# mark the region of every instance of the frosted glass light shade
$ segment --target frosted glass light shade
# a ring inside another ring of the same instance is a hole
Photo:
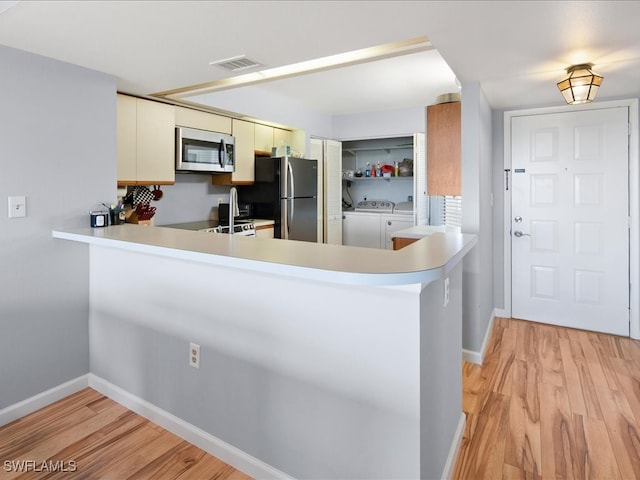
[[[567,69],[568,77],[557,83],[557,85],[567,104],[580,104],[592,102],[596,96],[603,79],[603,77],[595,73],[591,70],[593,65],[589,63],[572,66]]]

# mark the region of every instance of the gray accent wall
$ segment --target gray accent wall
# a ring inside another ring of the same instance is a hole
[[[213,185],[210,174],[188,173],[176,173],[175,185],[162,186],[163,195],[161,200],[152,203],[157,209],[154,219],[155,225],[161,226],[171,224],[206,220],[218,216],[217,210],[219,202],[229,203],[229,186]]]
[[[463,84],[462,97],[462,232],[478,234],[478,245],[463,261],[463,348],[475,352],[481,352],[494,308],[493,277],[493,221],[492,198],[493,183],[492,136],[492,111],[478,83]]]
[[[116,125],[115,78],[107,75],[0,45],[0,262],[0,409],[11,405],[89,372],[88,316],[89,306],[89,260],[87,247],[51,238],[53,227],[85,226],[89,224],[88,210],[103,202],[114,202],[116,193]],[[7,196],[26,196],[26,218],[7,219]]]

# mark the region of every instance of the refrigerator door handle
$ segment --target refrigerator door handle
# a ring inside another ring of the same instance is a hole
[[[291,224],[294,214],[294,208],[295,202],[291,200],[290,204],[291,202],[290,208],[287,209],[288,213],[287,230],[287,239],[289,236],[289,232]]]
[[[289,239],[290,224],[289,207],[289,203],[288,199],[281,199],[282,216],[284,221],[281,227],[281,234],[283,239]]]
[[[292,166],[290,162],[287,162],[287,170],[289,178],[289,187],[287,193],[286,191],[287,197],[294,198],[295,198],[294,183],[294,179],[293,170]]]

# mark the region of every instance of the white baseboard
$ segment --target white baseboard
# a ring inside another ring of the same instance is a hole
[[[0,426],[5,425],[22,417],[36,411],[83,389],[88,386],[88,379],[89,375],[87,374],[57,386],[14,404],[0,410]]]
[[[253,478],[266,479],[282,479],[293,480],[290,476],[278,470],[216,437],[154,405],[93,374],[89,374],[89,386],[111,399],[153,422],[223,461]]]
[[[504,309],[494,309],[494,316],[497,317],[505,318],[509,318],[512,316]]]
[[[458,423],[453,441],[451,445],[443,473],[441,479],[451,479],[459,450],[464,434],[466,426],[466,416],[464,412],[462,412]]]
[[[469,362],[480,365],[484,364],[483,363],[484,357],[487,345],[491,334],[494,321],[497,315],[497,311],[494,309],[491,314],[491,315],[481,348],[481,351],[479,352],[463,349],[463,360]]]

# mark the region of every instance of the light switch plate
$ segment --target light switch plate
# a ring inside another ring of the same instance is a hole
[[[450,296],[449,277],[444,278],[444,298],[443,305],[445,308],[449,304],[450,298]]]
[[[13,218],[26,217],[26,196],[9,196],[8,199],[8,217]]]

